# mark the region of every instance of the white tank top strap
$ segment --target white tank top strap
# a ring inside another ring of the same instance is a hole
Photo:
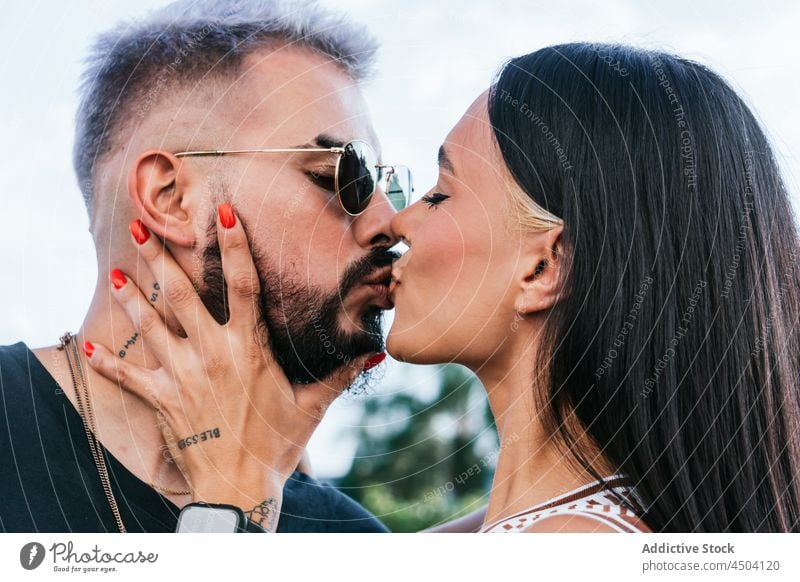
[[[635,506],[635,497],[627,479],[622,475],[614,475],[562,494],[547,501],[490,524],[481,530],[486,533],[504,533],[521,532],[533,525],[538,520],[557,515],[573,515],[589,518],[610,527],[615,531],[626,533],[642,532],[637,515],[630,508]],[[620,501],[620,497],[628,501],[630,507]]]

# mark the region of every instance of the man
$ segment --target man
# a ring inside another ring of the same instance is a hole
[[[137,282],[172,329],[180,331],[160,288],[130,243],[129,225],[136,219],[159,237],[194,282],[211,313],[220,323],[226,319],[225,291],[220,272],[220,254],[213,226],[218,203],[231,200],[248,234],[262,286],[263,315],[274,354],[293,383],[302,384],[325,378],[347,360],[382,351],[381,310],[389,307],[379,284],[359,285],[393,260],[389,248],[397,242],[388,225],[395,210],[379,188],[359,214],[344,211],[332,189],[336,154],[310,151],[191,157],[180,152],[211,150],[331,148],[359,139],[378,147],[358,85],[369,69],[375,50],[374,40],[361,29],[312,5],[293,7],[267,1],[179,1],[138,22],[122,26],[100,37],[88,63],[78,115],[74,160],[96,247],[99,276],[91,306],[73,343],[90,339],[114,347],[120,358],[146,366],[149,356],[141,336],[109,293],[112,268],[137,275]],[[0,390],[2,397],[0,452],[5,480],[0,491],[0,528],[4,531],[119,531],[174,532],[179,509],[192,500],[186,481],[166,452],[156,411],[83,363],[78,369],[59,344],[30,351],[24,343],[0,347]],[[381,524],[348,497],[297,472],[287,484],[277,531],[385,531]],[[83,371],[92,409],[87,410],[76,381]],[[102,477],[104,463],[117,510],[111,508]],[[90,446],[92,432],[105,450],[102,460]]]

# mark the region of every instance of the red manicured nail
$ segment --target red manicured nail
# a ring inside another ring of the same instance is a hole
[[[387,355],[386,352],[382,352],[377,354],[366,361],[362,371],[367,371],[383,362]]]
[[[225,228],[232,228],[236,223],[236,219],[233,210],[232,206],[228,203],[223,203],[218,207],[218,211],[220,219],[220,221]]]
[[[136,219],[130,223],[130,228],[131,234],[139,245],[143,244],[149,239],[150,235],[149,229],[142,223],[140,219]]]
[[[91,358],[94,352],[95,348],[91,342],[87,341],[85,341],[83,345],[83,348],[84,352],[88,358]]]
[[[121,270],[114,268],[110,273],[110,279],[115,288],[118,290],[127,284],[127,279]]]

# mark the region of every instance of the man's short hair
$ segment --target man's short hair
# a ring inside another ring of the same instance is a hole
[[[346,16],[321,8],[313,1],[251,0],[178,0],[142,19],[121,24],[97,38],[88,57],[80,89],[80,103],[76,118],[76,135],[73,154],[73,163],[87,209],[91,214],[94,192],[94,170],[112,149],[124,123],[143,119],[160,96],[188,83],[213,82],[227,75],[236,76],[247,54],[277,42],[304,47],[330,57],[357,83],[371,72],[378,41],[362,26],[354,25]]]

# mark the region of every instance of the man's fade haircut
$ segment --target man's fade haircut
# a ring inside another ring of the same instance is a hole
[[[94,194],[95,169],[112,150],[125,122],[135,122],[146,116],[155,101],[177,87],[237,75],[247,55],[272,43],[296,44],[332,58],[350,78],[357,82],[364,80],[372,70],[378,41],[362,26],[354,24],[345,15],[322,8],[313,0],[178,0],[142,19],[122,23],[97,38],[87,59],[80,89],[80,103],[77,113],[73,162],[80,188],[91,219]]]

